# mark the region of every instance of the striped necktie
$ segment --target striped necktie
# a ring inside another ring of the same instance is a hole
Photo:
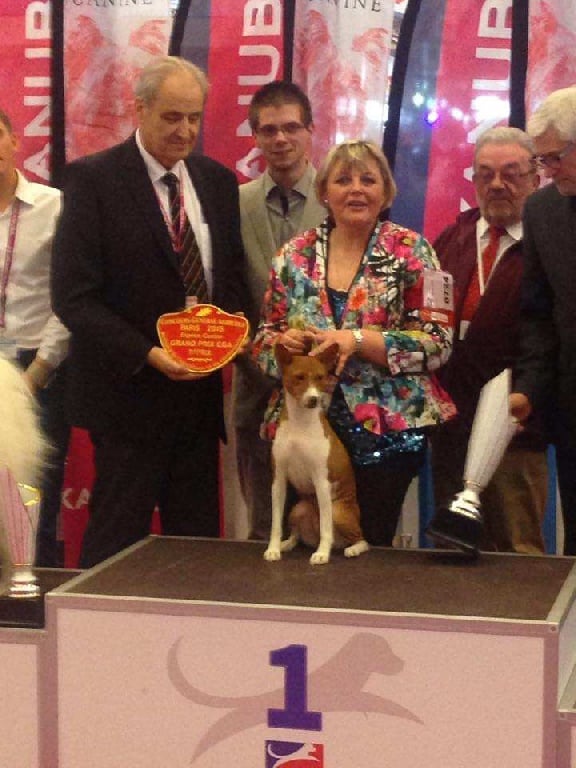
[[[207,284],[205,278],[200,252],[194,231],[190,224],[188,217],[184,216],[181,233],[181,221],[180,185],[178,177],[173,173],[169,172],[162,177],[162,181],[167,185],[169,193],[170,213],[173,238],[180,245],[175,249],[179,258],[179,266],[180,274],[186,290],[186,295],[196,297],[198,303],[205,303],[209,300]]]

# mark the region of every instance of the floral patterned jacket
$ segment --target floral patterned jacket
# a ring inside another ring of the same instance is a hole
[[[354,420],[376,434],[415,428],[419,429],[432,426],[452,418],[456,410],[447,393],[441,388],[432,372],[447,361],[451,350],[453,330],[450,324],[439,324],[424,307],[423,287],[425,270],[439,270],[439,265],[432,247],[421,235],[390,222],[384,222],[376,227],[350,291],[340,328],[381,330],[387,350],[388,366],[381,367],[352,355],[338,381]],[[328,221],[295,237],[279,250],[272,263],[269,285],[264,298],[260,324],[254,340],[253,355],[264,372],[279,381],[280,375],[274,356],[273,347],[276,337],[290,327],[332,329],[336,326],[326,289]],[[271,396],[262,435],[272,440],[280,411],[280,388]]]

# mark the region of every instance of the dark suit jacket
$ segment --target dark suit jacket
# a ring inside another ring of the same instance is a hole
[[[159,343],[155,324],[161,314],[180,310],[186,301],[169,235],[152,185],[133,136],[120,145],[69,164],[65,175],[63,212],[55,236],[52,270],[53,307],[72,333],[70,356],[70,413],[73,424],[93,430],[128,430],[132,435],[152,433],[193,418],[198,408],[212,408],[222,414],[221,379],[219,372],[199,382],[174,382],[144,363],[147,352]],[[213,276],[213,303],[230,312],[247,309],[243,275],[244,257],[240,231],[237,183],[233,173],[209,158],[193,155],[186,162],[212,238]]]
[[[532,194],[525,205],[524,214],[525,269],[522,287],[522,354],[517,366],[515,381],[515,389],[526,394],[534,405],[549,403],[552,407],[559,406],[563,419],[567,418],[572,434],[576,433],[576,290],[576,197],[561,196],[553,183]]]

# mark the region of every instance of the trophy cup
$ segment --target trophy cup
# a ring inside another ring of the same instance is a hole
[[[41,592],[32,567],[34,562],[36,545],[36,534],[38,525],[40,504],[40,494],[37,489],[16,481],[11,471],[6,466],[0,466],[0,553],[2,557],[3,571],[9,570],[8,578],[3,572],[4,592],[15,598],[35,598],[40,596]]]
[[[484,525],[481,509],[480,494],[487,485],[499,464],[509,442],[516,431],[517,425],[510,415],[508,402],[510,390],[511,374],[510,369],[506,369],[489,381],[482,389],[474,419],[466,457],[463,490],[457,494],[448,507],[438,509],[427,530],[428,535],[441,545],[459,549],[468,554],[477,555],[483,537]]]

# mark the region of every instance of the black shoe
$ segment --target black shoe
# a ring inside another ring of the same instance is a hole
[[[450,507],[437,510],[426,531],[427,535],[440,545],[458,549],[471,556],[477,556],[484,536],[484,525],[482,517],[478,511],[462,511],[453,503]]]

